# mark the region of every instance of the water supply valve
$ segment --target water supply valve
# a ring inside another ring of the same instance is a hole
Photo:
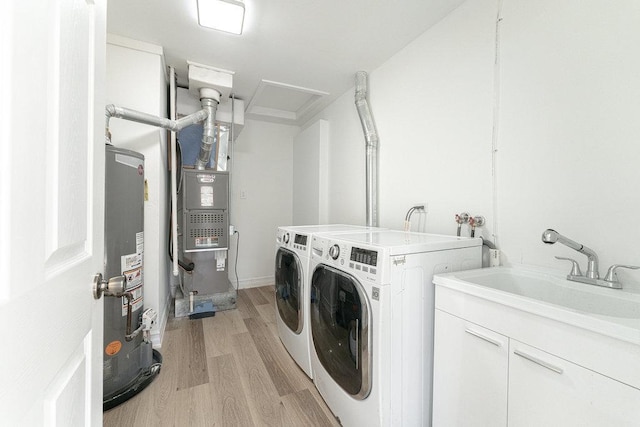
[[[475,216],[469,218],[468,222],[471,228],[470,237],[475,237],[475,231],[476,227],[482,227],[485,223],[485,218],[482,216]]]
[[[455,220],[458,225],[457,228],[457,236],[460,237],[461,235],[461,230],[462,224],[468,223],[469,221],[470,216],[468,213],[464,212],[463,213],[457,214],[455,216]]]

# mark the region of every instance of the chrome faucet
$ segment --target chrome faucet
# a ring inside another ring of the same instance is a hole
[[[578,262],[574,259],[555,256],[558,259],[572,262],[572,269],[567,278],[569,280],[594,285],[618,289],[622,289],[622,284],[617,280],[616,269],[621,268],[636,269],[640,269],[638,266],[624,265],[620,265],[614,264],[609,268],[604,280],[599,278],[598,263],[598,256],[593,250],[583,245],[563,236],[556,231],[551,229],[546,229],[542,235],[542,241],[547,244],[552,244],[559,242],[587,256],[588,260],[587,272],[583,277]]]
[[[587,273],[586,271],[585,277],[592,279],[599,279],[598,260],[598,256],[594,251],[587,247],[563,236],[556,231],[551,229],[546,229],[542,235],[542,241],[548,244],[552,244],[559,242],[587,256],[588,260]]]

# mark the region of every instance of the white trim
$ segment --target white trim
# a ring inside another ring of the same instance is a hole
[[[109,33],[107,36],[107,44],[123,47],[143,52],[157,55],[161,57],[162,64],[162,68],[164,71],[165,81],[168,82],[169,77],[164,55],[163,47],[158,45],[153,44]]]
[[[240,283],[239,289],[245,289],[258,287],[271,285],[275,285],[275,281],[273,276],[262,276],[264,277],[259,277],[239,280],[239,285]],[[234,281],[231,282],[235,283]]]
[[[156,325],[151,331],[151,341],[153,349],[160,349],[162,346],[162,344],[170,310],[170,306],[173,302],[173,299],[170,295],[167,299],[163,312],[159,313],[158,317],[159,321]]]
[[[113,34],[107,34],[107,43],[110,44],[128,48],[162,56],[163,54],[163,50],[162,46],[160,46],[145,42]]]

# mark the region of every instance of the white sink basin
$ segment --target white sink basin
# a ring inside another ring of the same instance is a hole
[[[566,280],[566,276],[546,270],[533,267],[497,267],[434,275],[434,283],[499,303],[609,335],[615,336],[636,343],[640,342],[640,294],[634,292],[604,288]]]
[[[640,319],[640,300],[632,298],[635,296],[621,290],[614,290],[573,282],[543,274],[536,274],[528,271],[503,268],[470,271],[465,274],[456,274],[459,278],[475,284],[561,306],[574,310],[605,316]]]

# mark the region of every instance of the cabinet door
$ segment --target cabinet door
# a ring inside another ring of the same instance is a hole
[[[507,419],[508,349],[508,338],[482,327],[436,309],[435,314],[434,361],[433,426],[505,426]]]
[[[541,426],[546,425],[569,426],[637,426],[640,421],[640,390],[634,388],[572,363],[512,339],[510,345],[509,366],[510,370],[508,408],[510,426]]]

